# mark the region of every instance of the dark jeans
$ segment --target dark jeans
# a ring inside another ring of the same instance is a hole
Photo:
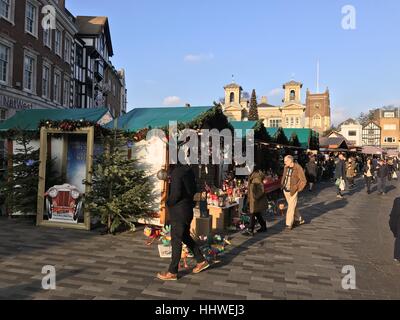
[[[398,260],[400,260],[400,236],[398,237],[397,237],[395,241],[394,258]]]
[[[181,259],[182,251],[182,241],[190,249],[198,263],[205,261],[205,259],[202,254],[199,247],[193,239],[190,234],[190,229],[191,221],[171,221],[171,234],[172,256],[172,260],[169,268],[169,272],[173,274],[178,274],[179,264]]]
[[[378,177],[377,179],[378,183],[378,192],[382,193],[386,193],[386,185],[387,179],[386,177],[382,178]]]
[[[354,182],[354,177],[347,177],[347,181],[349,185],[349,187],[351,187],[355,185]]]
[[[373,177],[366,177],[365,175],[365,181],[368,193],[369,192],[371,192],[372,178]]]
[[[262,229],[267,229],[266,221],[263,218],[262,213],[255,213],[251,215],[251,220],[250,224],[249,229],[251,232],[254,232],[255,225],[255,221],[257,217],[257,220],[261,226]]]

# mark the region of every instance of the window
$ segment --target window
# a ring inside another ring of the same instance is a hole
[[[348,134],[348,136],[353,137],[357,136],[357,132],[355,131],[349,131]]]
[[[9,66],[10,56],[10,48],[0,43],[0,82],[3,83],[8,83]]]
[[[397,130],[397,126],[394,124],[385,124],[384,126],[384,130]]]
[[[99,38],[100,43],[99,50],[100,48],[100,53],[104,58],[105,48],[105,44],[104,35],[101,35],[100,40]]]
[[[54,102],[61,104],[61,75],[59,72],[55,72],[54,75],[54,81],[53,98]]]
[[[384,118],[395,118],[395,112],[384,112]]]
[[[290,126],[293,127],[294,125],[294,119],[295,118],[291,117],[290,122]]]
[[[35,88],[35,58],[29,55],[25,55],[24,60],[24,89],[30,92],[34,92]]]
[[[43,32],[43,44],[49,48],[51,48],[51,35],[52,33],[50,28],[46,29],[44,29]]]
[[[66,35],[64,45],[64,60],[68,63],[70,63],[71,59],[71,41]]]
[[[65,107],[69,107],[70,91],[70,83],[69,79],[64,79],[63,90],[63,104]]]
[[[396,143],[396,138],[394,137],[385,137],[384,140],[385,143]]]
[[[232,91],[232,93],[230,93],[230,103],[233,103],[235,99],[235,95]]]
[[[37,36],[37,28],[38,18],[37,16],[38,12],[38,8],[30,2],[28,0],[26,3],[26,19],[25,28],[26,32],[27,32],[35,36]]]
[[[313,118],[312,122],[312,126],[316,128],[318,128],[322,127],[322,119],[320,115],[315,115]]]
[[[4,121],[6,118],[7,110],[5,109],[0,109],[0,123]]]
[[[299,126],[300,124],[300,118],[297,117],[296,120],[296,126]]]
[[[11,20],[11,1],[13,0],[0,0],[0,16],[8,20]]]
[[[61,56],[61,47],[62,39],[62,35],[60,30],[56,29],[55,32],[55,53],[60,56]]]
[[[50,98],[50,67],[46,65],[43,65],[42,80],[42,96],[46,98]]]
[[[296,99],[296,95],[295,90],[291,90],[290,95],[290,101],[294,101]]]
[[[282,121],[281,119],[270,119],[270,127],[273,128],[277,128],[281,127]]]
[[[289,118],[286,118],[286,127],[289,127]]]

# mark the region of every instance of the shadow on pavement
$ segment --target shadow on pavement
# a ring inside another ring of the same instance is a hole
[[[42,280],[35,280],[30,283],[25,283],[15,286],[8,287],[4,288],[0,288],[0,300],[19,300],[23,299],[24,300],[28,300],[32,298],[33,294],[37,293],[41,291],[46,291],[42,287]],[[57,287],[57,283],[61,280],[69,278],[69,277],[77,275],[83,272],[83,269],[76,269],[78,270],[73,270],[66,272],[56,273],[56,289]],[[41,276],[45,277],[46,275],[44,274]]]

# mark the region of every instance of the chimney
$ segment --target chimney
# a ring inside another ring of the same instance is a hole
[[[266,96],[262,96],[261,99],[261,104],[267,104],[268,102],[268,98]]]

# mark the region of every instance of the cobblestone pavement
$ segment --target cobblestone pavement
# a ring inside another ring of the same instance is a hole
[[[163,283],[155,278],[156,272],[166,270],[169,260],[159,259],[157,245],[146,246],[142,232],[131,233],[115,236],[101,236],[98,231],[88,232],[33,227],[33,223],[0,219],[0,298],[17,299],[218,299],[222,300],[249,299],[400,299],[400,266],[393,262],[393,238],[389,230],[388,221],[393,202],[398,193],[398,183],[392,183],[386,196],[366,195],[362,181],[358,181],[358,188],[346,195],[345,200],[337,200],[334,188],[328,184],[319,185],[319,192],[302,194],[301,211],[308,224],[289,232],[284,232],[284,222],[271,220],[268,233],[250,239],[238,234],[233,236],[232,244],[220,263],[200,275],[185,274],[178,282]],[[55,265],[57,272],[57,289],[52,291],[41,290],[42,270],[43,265]],[[357,290],[348,291],[342,289],[342,268],[347,265],[355,266]]]

